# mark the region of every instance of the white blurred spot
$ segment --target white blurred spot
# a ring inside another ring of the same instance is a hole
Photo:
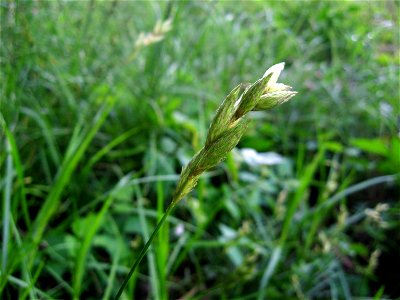
[[[389,117],[391,114],[393,110],[392,106],[386,102],[381,102],[380,105],[380,111],[382,115],[382,116],[387,117]]]
[[[181,237],[184,232],[184,225],[181,223],[177,225],[174,230],[175,235],[179,237],[180,235]]]
[[[394,23],[390,20],[384,20],[380,22],[380,25],[385,28],[390,28],[394,26]]]
[[[225,15],[225,20],[229,22],[234,20],[234,15],[230,13],[229,13]]]
[[[248,148],[244,148],[240,150],[240,153],[243,159],[247,164],[251,166],[266,165],[273,165],[280,164],[284,162],[284,156],[283,158],[280,154],[273,152],[266,152],[260,153],[256,151],[253,149]]]

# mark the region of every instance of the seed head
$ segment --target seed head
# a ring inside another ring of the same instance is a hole
[[[273,66],[266,71],[262,78],[244,88],[245,86],[241,84],[234,88],[228,95],[218,109],[216,114],[211,123],[207,136],[205,145],[192,159],[182,171],[173,199],[173,203],[176,204],[195,187],[199,178],[202,173],[216,165],[226,158],[227,154],[238,144],[249,122],[245,117],[250,111],[259,110],[270,109],[287,101],[297,93],[288,86],[277,82],[278,78],[284,67],[284,63],[280,63]]]

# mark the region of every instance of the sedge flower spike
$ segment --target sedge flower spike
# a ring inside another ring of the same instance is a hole
[[[230,92],[218,109],[216,114],[211,123],[207,136],[205,145],[192,159],[182,171],[173,199],[174,204],[178,202],[195,187],[201,174],[207,170],[213,167],[226,158],[226,155],[237,145],[243,134],[249,122],[245,116],[251,111],[255,111],[271,109],[287,101],[294,96],[298,92],[292,91],[291,87],[281,83],[277,83],[279,77],[284,68],[284,63],[280,63],[269,68],[261,78],[243,90],[244,85],[240,84]]]
[[[145,255],[158,232],[179,201],[183,199],[196,185],[198,180],[202,173],[215,166],[226,158],[227,154],[237,145],[245,131],[249,122],[247,116],[250,111],[254,111],[271,109],[287,101],[297,93],[291,90],[291,87],[277,82],[281,72],[284,68],[284,63],[279,63],[268,69],[262,77],[252,84],[241,84],[234,88],[228,95],[218,109],[211,123],[204,146],[192,159],[182,171],[171,203],[170,204],[145,245],[140,252],[129,272],[126,276],[116,295],[115,300],[120,298],[129,280]]]

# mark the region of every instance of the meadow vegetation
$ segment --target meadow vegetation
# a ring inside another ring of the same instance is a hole
[[[195,190],[181,201],[158,234],[150,250],[122,294],[122,299],[363,299],[393,299],[400,296],[398,277],[400,266],[400,187],[399,2],[395,1],[172,1],[1,1],[0,72],[0,134],[1,250],[0,299],[109,299],[114,297],[129,269],[171,201],[182,168],[205,143],[209,125],[223,99],[239,83],[255,82],[271,64],[287,62],[280,81],[293,87],[298,93],[292,100],[270,111],[250,112],[252,121],[240,142],[226,160],[201,176]]]

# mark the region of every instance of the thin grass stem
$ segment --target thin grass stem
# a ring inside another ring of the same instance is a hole
[[[11,212],[10,214],[10,209],[11,195],[12,185],[13,169],[11,153],[11,148],[10,144],[7,139],[6,144],[7,154],[6,180],[4,192],[3,212],[3,227],[2,250],[2,272],[5,272],[7,266],[9,239],[10,218]]]
[[[155,229],[152,233],[149,239],[141,251],[132,267],[131,268],[128,274],[125,278],[115,297],[115,300],[119,299],[121,297],[122,293],[136,269],[146,254],[153,240],[157,235],[159,231],[162,227],[167,218],[173,210],[174,209],[176,204],[173,200],[170,205],[169,205],[160,221],[158,223]]]

